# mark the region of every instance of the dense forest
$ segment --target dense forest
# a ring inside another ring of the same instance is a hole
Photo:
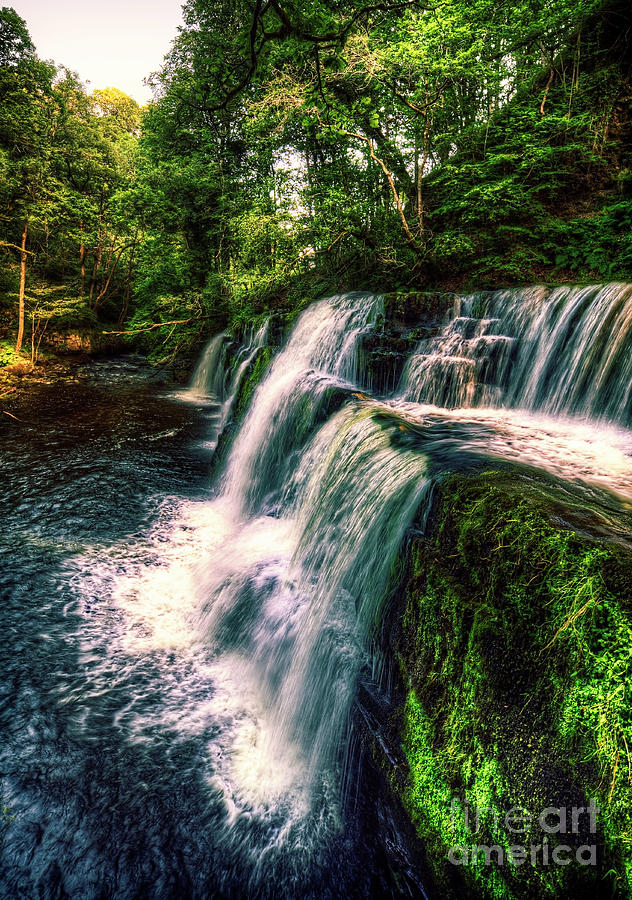
[[[476,288],[536,282],[621,279],[632,277],[632,154],[631,13],[627,0],[475,0],[315,1],[304,5],[277,0],[187,1],[183,25],[153,79],[154,101],[143,109],[116,88],[88,91],[71,70],[39,59],[25,22],[8,6],[0,10],[0,362],[14,362],[16,353],[35,359],[46,332],[70,327],[125,332],[158,358],[167,358],[214,329],[277,309],[288,315],[319,293],[371,285],[372,289]]]

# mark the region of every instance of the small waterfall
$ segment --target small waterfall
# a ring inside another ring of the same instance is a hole
[[[225,348],[225,343],[228,333],[225,331],[212,337],[206,345],[194,372],[188,390],[189,395],[194,398],[202,398],[210,395],[221,396],[224,370],[223,361],[223,352]]]
[[[535,302],[532,294],[530,301],[521,305],[518,297],[499,296],[497,302],[500,307],[508,306],[508,317],[513,331],[521,336],[514,368],[508,378],[508,402],[511,406],[540,410],[552,415],[573,414],[625,424],[632,422],[632,286],[615,283],[599,287],[559,288],[551,291],[542,304]]]
[[[275,741],[297,744],[306,760],[310,779],[334,768],[355,690],[360,665],[368,660],[369,640],[378,623],[391,565],[430,483],[425,455],[393,446],[388,431],[375,422],[371,405],[350,405],[340,410],[318,433],[304,456],[298,478],[308,473],[296,513],[296,545],[284,591],[290,594],[294,619],[292,641],[286,635],[273,654],[263,645],[255,656],[265,685],[268,703],[275,711]]]
[[[256,505],[266,500],[269,508],[274,506],[276,492],[283,487],[295,462],[295,454],[310,436],[326,401],[337,390],[353,391],[359,380],[360,339],[375,323],[383,308],[382,298],[371,294],[356,293],[335,296],[315,302],[300,316],[285,347],[272,364],[264,380],[257,388],[245,420],[233,447],[224,481],[224,491],[240,514],[253,510]]]
[[[379,403],[362,398],[361,346],[363,336],[375,328],[383,312],[382,298],[360,293],[324,298],[306,309],[257,388],[231,451],[216,502],[229,526],[226,538],[214,549],[199,575],[199,610],[193,622],[201,641],[217,655],[218,678],[238,687],[245,708],[237,714],[225,691],[222,710],[231,707],[230,720],[248,723],[230,731],[234,743],[223,747],[214,782],[238,809],[258,809],[275,836],[264,852],[284,844],[272,821],[281,814],[282,830],[301,843],[317,817],[337,808],[342,746],[361,666],[370,664],[370,643],[381,616],[390,570],[404,535],[431,490],[435,471],[458,466],[464,455],[496,457],[541,466],[564,478],[576,472],[598,483],[601,452],[594,444],[594,433],[536,423],[492,408],[510,402],[519,389],[526,398],[537,384],[532,405],[545,405],[558,396],[541,360],[557,346],[555,358],[584,371],[591,353],[597,353],[595,328],[609,336],[599,342],[601,356],[627,364],[622,355],[629,289],[605,288],[497,292],[458,299],[454,313],[439,335],[422,343],[409,362],[403,378],[404,396]],[[623,484],[631,471],[626,441],[612,435],[612,478]],[[589,406],[600,391],[597,374],[581,395]],[[245,824],[230,826],[230,841],[243,845]],[[445,406],[486,408],[446,413]],[[568,337],[563,349],[557,334],[561,328]]]
[[[457,297],[455,313],[439,336],[424,341],[410,358],[403,375],[405,387],[405,399],[447,408],[497,405],[503,397],[499,383],[506,364],[511,357],[515,340],[511,337],[497,333],[500,325],[500,318],[479,318],[459,313],[468,306]]]
[[[211,338],[204,349],[186,392],[179,394],[180,399],[195,402],[210,400],[220,405],[216,428],[220,430],[230,417],[234,403],[243,380],[256,355],[266,343],[269,329],[269,317],[257,328],[249,328],[236,352],[231,352],[232,343],[229,332],[225,331]]]
[[[458,299],[451,319],[438,336],[422,342],[407,364],[401,387],[403,400],[451,408],[504,406],[542,412],[552,415],[573,415],[627,425],[632,421],[632,286],[614,283],[603,286],[545,288],[537,287],[473,295]]]
[[[249,331],[230,368],[225,372],[222,384],[222,391],[219,395],[223,401],[222,416],[222,422],[228,421],[235,399],[248,368],[261,348],[265,345],[267,340],[270,320],[266,318],[260,327]]]

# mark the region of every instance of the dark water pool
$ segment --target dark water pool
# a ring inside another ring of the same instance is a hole
[[[286,847],[263,862],[251,856],[260,822],[244,825],[238,845],[226,846],[226,808],[208,784],[213,764],[208,748],[219,726],[205,706],[214,688],[205,674],[204,648],[181,655],[167,608],[158,627],[169,630],[169,640],[156,640],[157,624],[148,638],[138,597],[135,579],[158,578],[144,598],[160,604],[164,559],[181,551],[194,557],[200,536],[197,515],[211,492],[209,471],[215,408],[183,403],[166,388],[149,380],[145,368],[126,361],[94,365],[66,384],[32,386],[10,409],[19,420],[0,415],[0,587],[2,638],[0,658],[0,771],[4,811],[0,896],[32,898],[182,898],[274,896],[328,897],[411,896],[417,892],[410,881],[398,880],[375,832],[374,810],[356,800],[341,827],[311,855],[309,863]]]

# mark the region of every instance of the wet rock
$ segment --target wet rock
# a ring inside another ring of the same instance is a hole
[[[587,500],[578,487],[516,467],[496,471],[451,476],[438,484],[425,533],[412,532],[401,555],[401,584],[384,624],[382,654],[399,667],[389,715],[377,717],[391,723],[390,746],[403,747],[405,763],[394,759],[374,736],[372,745],[397,801],[403,804],[428,852],[438,897],[515,898],[629,896],[627,882],[629,855],[625,837],[632,794],[627,768],[620,770],[632,737],[627,701],[619,706],[613,698],[625,694],[632,678],[631,514],[606,492]],[[453,846],[527,846],[525,865],[452,865],[448,853]],[[572,833],[546,834],[537,817],[548,807],[567,809],[588,807],[593,798],[600,809],[594,830],[585,814]],[[514,806],[527,810],[533,819],[528,834],[510,834],[503,820]],[[543,862],[543,840],[569,847],[570,864],[562,866]],[[582,865],[575,856],[581,846],[594,847],[595,865]],[[483,811],[479,830],[462,816],[465,808]]]

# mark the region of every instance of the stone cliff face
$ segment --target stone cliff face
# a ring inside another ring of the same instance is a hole
[[[378,395],[390,393],[397,388],[406,361],[420,340],[432,337],[439,333],[448,311],[454,303],[454,294],[438,292],[418,292],[414,293],[388,293],[384,295],[384,319],[375,332],[364,339],[365,368],[367,379],[373,392]]]

